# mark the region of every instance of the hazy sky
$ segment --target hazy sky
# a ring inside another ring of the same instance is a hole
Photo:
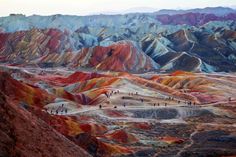
[[[191,8],[198,8],[218,6],[236,6],[236,0],[0,0],[0,16],[6,16],[12,13],[20,13],[28,15],[37,14],[43,15],[60,14],[84,15],[95,13],[106,12],[120,12],[131,8],[148,7],[158,9],[168,9]]]

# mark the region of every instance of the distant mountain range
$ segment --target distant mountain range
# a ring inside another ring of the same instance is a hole
[[[221,16],[226,15],[231,13],[235,13],[236,11],[235,9],[227,7],[208,7],[204,8],[191,9],[185,10],[170,10],[166,9],[160,10],[155,13],[160,14],[164,14],[173,15],[177,14],[194,13],[211,14],[216,14],[214,15]]]
[[[158,11],[158,10],[157,8],[145,7],[134,7],[136,8],[132,8],[120,11],[111,11],[92,13],[89,15],[97,15],[101,14],[106,15],[112,15],[123,14],[138,13],[153,13]]]
[[[29,66],[51,67],[64,66],[76,69],[81,68],[89,68],[99,70],[126,71],[135,73],[151,71],[166,71],[166,72],[178,70],[212,72],[217,71],[232,72],[236,72],[236,14],[235,10],[228,8],[219,7],[215,8],[210,8],[186,10],[162,10],[152,13],[134,13],[122,15],[104,15],[82,16],[71,16],[63,15],[41,16],[37,15],[27,16],[16,14],[0,18],[0,62],[6,64]]]
[[[233,7],[208,7],[204,8],[188,9],[163,9],[159,10],[158,8],[146,7],[141,7],[131,8],[126,10],[120,11],[115,11],[105,12],[93,13],[90,15],[100,15],[98,14],[109,15],[125,14],[136,13],[155,13],[161,15],[165,14],[172,15],[178,14],[193,13],[211,14],[216,14],[214,15],[222,16],[231,13],[235,13],[236,11],[236,6],[231,6]]]

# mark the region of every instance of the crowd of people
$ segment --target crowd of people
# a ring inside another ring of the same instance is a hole
[[[53,114],[58,115],[59,113],[62,114],[67,114],[68,110],[64,105],[62,102],[61,106],[57,107],[56,109],[53,107],[50,109],[45,108],[45,111],[51,113],[49,114]]]
[[[60,106],[55,109],[53,106],[51,109],[49,109],[45,108],[45,111],[51,114],[56,114],[54,115],[63,114],[67,114],[68,110],[64,105],[63,102]],[[118,90],[116,91],[111,91],[110,93],[106,92],[105,94],[107,98],[109,98],[113,95],[119,94],[121,92]],[[196,106],[196,102],[188,101],[184,101],[184,105],[185,104],[189,106]],[[134,92],[136,93],[128,93],[129,96],[137,95],[137,96],[139,95],[138,92]],[[175,99],[173,97],[169,97],[167,98],[166,99],[166,100],[171,101],[175,101]],[[158,102],[159,103],[153,103],[153,106],[160,106],[162,105]],[[141,103],[144,103],[145,100],[142,98],[139,99]],[[99,109],[102,109],[103,107],[103,106],[101,103],[99,106]],[[123,107],[126,107],[127,106],[126,102],[124,102],[123,105]],[[162,104],[165,106],[168,106],[168,103],[166,102]],[[229,102],[233,100],[232,99],[230,96],[228,99]],[[182,103],[181,102],[180,100],[176,100],[178,104]],[[123,100],[127,98],[124,96],[121,97]],[[115,109],[118,107],[115,105],[112,107]]]
[[[116,91],[112,91],[109,93],[105,93],[106,97],[109,98],[113,95],[119,94],[121,92],[118,90]],[[175,100],[175,98],[173,97],[169,97],[165,98],[166,100],[171,101],[177,101],[178,105],[179,104],[182,102],[179,100]],[[189,106],[196,105],[196,102],[188,101],[183,102]],[[138,92],[132,93],[133,92],[129,92],[128,95],[128,96],[139,95]],[[159,103],[153,103],[153,106],[161,106],[161,104]],[[142,102],[140,103],[144,103],[145,100],[142,98],[138,99]],[[121,99],[123,99],[123,100],[127,98],[128,97],[122,96]],[[168,103],[166,102],[162,105],[167,106],[168,106]],[[103,106],[100,104],[99,107],[101,110]],[[123,107],[126,107],[126,103],[123,103]],[[112,107],[115,108],[117,108],[117,106]]]

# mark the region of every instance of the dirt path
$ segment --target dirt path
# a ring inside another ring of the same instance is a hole
[[[181,157],[181,154],[186,150],[191,147],[194,143],[193,136],[197,134],[198,132],[196,128],[194,131],[194,132],[191,133],[189,138],[190,142],[190,143],[184,146],[176,155],[177,157]]]

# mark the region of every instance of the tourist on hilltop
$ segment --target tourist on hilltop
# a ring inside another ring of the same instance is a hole
[[[109,97],[109,96],[106,92],[105,94],[108,99]]]

